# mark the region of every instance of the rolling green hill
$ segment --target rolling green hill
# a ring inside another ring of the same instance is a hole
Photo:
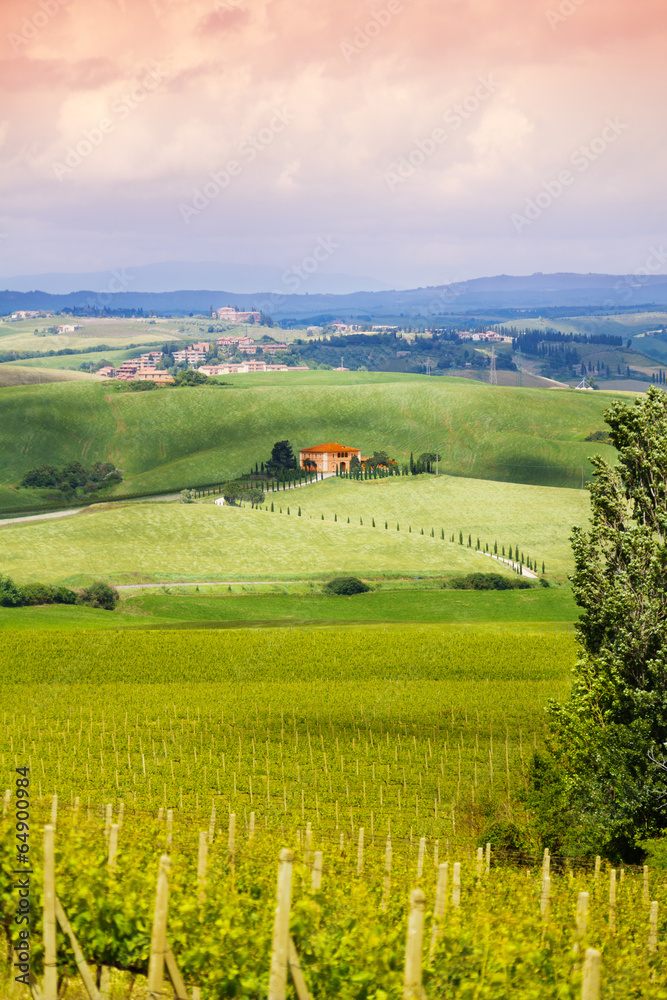
[[[50,383],[58,383],[78,381],[90,381],[96,378],[88,373],[73,371],[40,369],[27,365],[2,364],[0,368],[0,388],[15,386],[32,385]]]
[[[466,572],[510,572],[503,565],[466,547],[468,535],[490,545],[519,546],[526,556],[545,562],[549,576],[563,581],[572,564],[568,540],[573,523],[585,523],[588,511],[587,492],[447,477],[422,477],[357,482],[337,478],[269,496],[275,511],[214,506],[212,500],[194,504],[144,502],[100,505],[62,519],[0,524],[0,569],[22,583],[35,581],[80,583],[100,577],[116,583],[253,579],[319,578],[330,573],[429,575]],[[459,531],[464,532],[465,545],[459,545]]]
[[[592,446],[583,440],[589,432],[604,428],[603,411],[614,397],[611,393],[493,387],[467,380],[360,373],[339,373],[318,371],[255,380],[252,376],[231,377],[232,386],[117,394],[104,383],[69,384],[7,388],[0,393],[0,510],[35,505],[35,494],[15,489],[24,471],[46,463],[113,461],[126,476],[116,494],[160,492],[232,478],[269,456],[273,442],[287,437],[296,449],[327,440],[338,440],[368,452],[384,448],[401,462],[424,451],[440,451],[442,472],[470,477],[556,486],[580,486],[589,466],[586,459],[595,449],[612,457],[611,446]]]

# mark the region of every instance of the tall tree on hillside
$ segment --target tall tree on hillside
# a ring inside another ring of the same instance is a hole
[[[297,468],[297,462],[292,448],[288,440],[283,440],[275,443],[272,449],[271,457],[266,467],[274,474]]]
[[[591,486],[591,522],[589,530],[574,528],[572,540],[576,568],[572,580],[575,599],[584,611],[576,627],[579,650],[572,689],[567,702],[549,705],[549,732],[546,752],[533,755],[528,805],[535,809],[537,829],[545,845],[579,854],[601,853],[611,858],[638,859],[642,840],[667,830],[667,495],[667,394],[653,386],[632,404],[614,403],[604,414],[619,458],[614,468],[598,456],[593,457],[594,480]]]

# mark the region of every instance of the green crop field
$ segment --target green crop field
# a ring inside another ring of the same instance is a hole
[[[523,854],[507,853],[495,843],[491,822],[523,818],[522,791],[528,757],[543,742],[545,701],[565,694],[574,655],[573,638],[564,633],[444,630],[436,626],[396,626],[388,629],[152,632],[61,632],[4,632],[0,652],[2,711],[0,754],[4,787],[16,789],[16,767],[30,768],[24,785],[31,804],[30,859],[33,914],[33,969],[41,974],[44,855],[40,828],[51,819],[55,824],[54,886],[88,964],[111,969],[111,997],[145,991],[160,854],[169,857],[168,941],[189,990],[199,987],[205,1000],[234,996],[257,1000],[267,994],[280,848],[289,847],[293,864],[289,930],[310,995],[317,1000],[398,1000],[402,995],[408,920],[410,891],[424,893],[424,932],[415,950],[428,996],[563,1000],[580,996],[585,948],[601,949],[603,997],[664,999],[665,953],[651,944],[648,899],[657,900],[657,939],[664,935],[667,888],[664,872],[626,870],[615,883],[606,864],[598,875],[584,862],[571,867],[556,856],[546,897],[538,845],[526,844]],[[0,917],[7,920],[15,910],[16,832],[5,811],[0,829]],[[65,935],[57,935],[57,964],[63,988],[80,997],[72,951]],[[490,838],[490,867],[475,858],[475,846]],[[581,919],[581,891],[588,893],[587,919]],[[618,888],[610,908],[609,884]]]
[[[34,504],[35,496],[15,491],[23,472],[44,463],[112,461],[124,471],[125,479],[117,492],[160,492],[234,477],[268,457],[274,441],[287,437],[296,449],[336,438],[367,453],[381,448],[404,463],[411,453],[438,450],[442,456],[441,471],[470,477],[558,486],[579,486],[591,469],[587,459],[595,449],[612,458],[614,451],[609,445],[592,446],[583,439],[591,432],[604,428],[603,411],[615,397],[610,393],[494,387],[466,380],[419,377],[350,377],[337,384],[333,372],[308,372],[305,385],[286,377],[266,386],[236,379],[234,386],[113,394],[104,383],[7,388],[0,395],[0,503],[5,510]]]
[[[581,491],[442,477],[421,476],[358,482],[337,478],[289,491],[266,494],[267,509],[219,507],[210,502],[186,504],[152,502],[98,505],[63,519],[1,524],[2,570],[20,582],[80,582],[101,577],[111,582],[192,581],[317,577],[333,573],[429,575],[463,572],[496,572],[512,575],[504,564],[473,551],[479,537],[481,546],[498,544],[498,554],[516,547],[553,578],[563,581],[571,565],[568,537],[573,523],[586,523],[589,495]],[[464,533],[464,545],[459,544],[459,531]],[[470,535],[473,549],[466,546]]]

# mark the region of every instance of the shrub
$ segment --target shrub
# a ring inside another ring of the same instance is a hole
[[[21,605],[21,596],[20,591],[11,578],[0,575],[0,606],[7,607],[15,607]]]
[[[480,836],[478,846],[483,846],[487,843],[491,843],[492,849],[502,855],[504,860],[510,864],[522,865],[534,859],[534,854],[527,831],[522,827],[507,819],[502,819],[489,822]]]
[[[103,582],[98,581],[83,589],[77,597],[76,602],[77,604],[114,611],[119,599],[119,595],[116,589]]]
[[[358,578],[349,576],[351,577],[341,577],[335,578],[327,583],[323,589],[326,594],[332,595],[349,596],[357,594],[369,592],[372,588]]]
[[[21,604],[25,606],[34,606],[54,603],[53,589],[47,585],[39,583],[31,583],[20,588]]]
[[[462,590],[497,590],[520,589],[527,589],[531,587],[530,581],[520,577],[515,579],[496,573],[473,573],[451,579],[451,588]]]

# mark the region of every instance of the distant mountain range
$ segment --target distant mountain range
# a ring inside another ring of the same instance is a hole
[[[122,267],[105,271],[82,273],[50,273],[0,278],[0,285],[14,291],[29,292],[36,290],[52,294],[70,294],[86,288],[102,293],[117,292],[163,293],[182,290],[233,289],[235,293],[254,293],[262,289],[280,288],[286,270],[270,266],[234,264],[206,261],[198,262],[169,261],[134,267]],[[311,293],[347,294],[362,289],[373,291],[388,290],[390,286],[370,277],[316,272],[307,276],[307,290]],[[284,291],[296,291],[294,274],[289,285],[284,285]]]
[[[36,290],[0,292],[0,314],[5,315],[19,309],[41,309],[58,311],[68,309],[152,310],[159,314],[186,315],[190,313],[208,313],[210,306],[234,305],[241,309],[257,308],[279,319],[310,319],[314,321],[338,318],[377,320],[392,317],[428,317],[477,312],[487,314],[499,311],[573,310],[600,310],[611,313],[635,306],[667,306],[667,275],[648,276],[558,273],[476,278],[454,284],[404,290],[371,290],[345,293],[286,294],[281,283],[271,286],[274,290],[250,292],[214,289],[194,290],[137,291],[127,272],[118,271],[113,284],[111,272],[105,273],[106,283],[91,282],[93,289],[57,294]]]

